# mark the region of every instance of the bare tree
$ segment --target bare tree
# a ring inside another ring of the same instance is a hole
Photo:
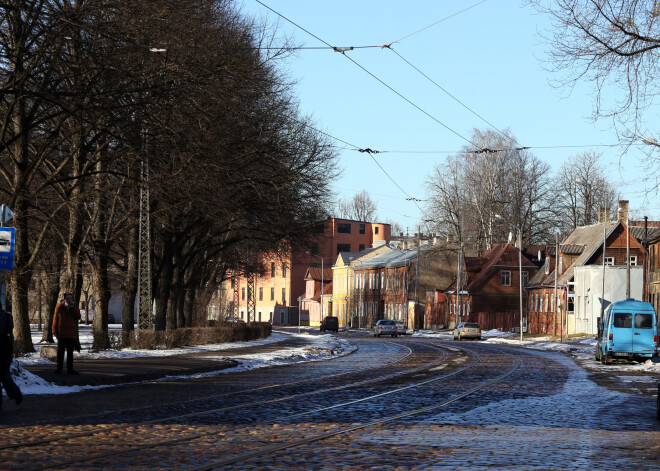
[[[467,146],[459,155],[448,157],[445,163],[437,166],[427,181],[429,221],[433,223],[433,227],[456,235],[463,242],[481,252],[496,242],[504,240],[509,232],[520,229],[524,243],[544,242],[552,238],[553,229],[557,224],[557,212],[553,206],[550,178],[550,167],[535,156],[519,146],[510,134],[475,130],[470,140],[478,145],[479,151]],[[504,225],[495,215],[502,215],[507,219]]]
[[[550,70],[556,73],[560,85],[571,87],[580,81],[592,82],[595,93],[593,117],[613,117],[618,134],[628,144],[643,141],[656,147],[649,147],[647,155],[641,162],[645,169],[645,179],[654,185],[657,191],[660,181],[660,146],[655,138],[647,139],[660,132],[657,128],[648,132],[644,114],[654,102],[660,93],[660,27],[660,4],[654,0],[558,0],[550,2],[543,0],[527,0],[539,10],[551,18],[553,25],[544,37],[549,49]],[[605,90],[620,90],[615,100],[604,100]]]
[[[591,152],[583,152],[569,157],[558,170],[555,184],[556,206],[565,216],[560,227],[562,233],[567,233],[579,225],[589,225],[598,221],[598,210],[603,209],[612,210],[616,202],[616,188],[607,180],[602,163],[602,154]]]
[[[376,205],[366,190],[363,190],[359,193],[355,194],[353,198],[349,200],[339,200],[338,207],[339,215],[344,218],[361,221],[375,221],[376,217]]]

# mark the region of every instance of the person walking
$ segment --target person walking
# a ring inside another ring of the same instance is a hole
[[[10,372],[10,367],[13,360],[14,343],[13,330],[13,319],[12,314],[0,309],[0,402],[0,409],[2,405],[2,389],[3,387],[10,399],[14,399],[18,406],[23,400],[23,395],[18,386],[14,382]]]
[[[67,360],[67,374],[78,374],[78,371],[74,370],[73,365],[73,349],[80,350],[79,343],[78,326],[81,316],[79,309],[75,306],[72,293],[65,293],[63,302],[57,305],[54,314],[52,324],[52,333],[57,339],[57,368],[55,373],[61,374],[63,370],[64,355],[66,350]]]

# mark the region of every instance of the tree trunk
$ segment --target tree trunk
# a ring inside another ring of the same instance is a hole
[[[137,295],[138,286],[137,271],[138,259],[137,255],[138,245],[137,241],[138,239],[139,228],[136,226],[128,233],[127,254],[125,263],[126,271],[122,288],[122,341],[124,345],[127,345],[130,337],[135,327],[135,303]]]
[[[173,238],[169,232],[165,231],[163,234],[163,244],[161,262],[161,266],[159,272],[158,286],[155,300],[156,305],[155,331],[176,329],[176,318],[169,312],[168,308],[173,270],[173,259],[172,250]]]
[[[111,294],[109,289],[108,270],[108,248],[98,243],[95,249],[96,257],[93,264],[95,293],[95,309],[93,323],[93,329],[94,339],[92,349],[96,351],[110,348],[108,332],[108,307]]]
[[[61,251],[57,251],[55,256],[54,263],[46,265],[45,275],[46,295],[46,312],[44,322],[44,326],[43,335],[41,341],[50,343],[54,342],[52,331],[52,323],[54,311],[59,300],[60,288],[60,271],[63,259],[63,255]]]

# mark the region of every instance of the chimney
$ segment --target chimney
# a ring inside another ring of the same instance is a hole
[[[605,209],[599,208],[598,222],[601,223],[609,221],[610,217],[610,209],[608,208]]]
[[[629,201],[625,200],[619,200],[618,204],[617,219],[620,222],[625,225],[626,224],[628,219],[629,205]]]

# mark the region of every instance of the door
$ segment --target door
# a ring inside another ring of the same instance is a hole
[[[653,353],[654,337],[654,314],[650,312],[638,312],[634,314],[633,335],[633,352],[638,353]]]
[[[616,357],[616,352],[627,353],[631,353],[633,348],[633,316],[632,312],[614,312],[613,315],[611,331],[612,335],[612,351]]]

